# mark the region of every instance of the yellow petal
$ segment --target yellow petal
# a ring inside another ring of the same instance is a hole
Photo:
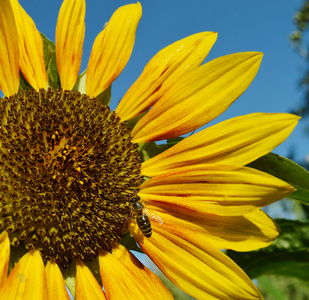
[[[145,238],[138,234],[138,229],[136,225],[129,229],[142,249],[153,261],[170,280],[185,292],[197,299],[224,299],[228,300],[233,299],[237,300],[246,299],[263,299],[252,282],[242,270],[230,259],[222,252],[203,240],[202,242],[198,235],[187,234],[185,231],[179,232],[175,227],[175,234],[166,231],[162,225],[154,222],[153,227],[153,234],[151,238]]]
[[[45,300],[47,297],[46,276],[43,262],[40,253],[35,250],[24,255],[17,264],[9,275],[7,279],[4,283],[0,291],[0,299],[3,300],[14,299],[31,300],[35,299],[40,300],[40,299]]]
[[[85,264],[81,261],[77,261],[76,266],[76,300],[95,300],[106,299],[105,295],[102,288],[101,287],[91,272]]]
[[[201,66],[177,81],[170,88],[143,118],[137,123],[132,132],[133,137],[132,141],[137,143],[155,141],[176,137],[192,131],[206,124],[224,112],[247,88],[254,78],[259,68],[262,58],[262,53],[254,52],[247,52],[245,53],[238,53],[217,58]]]
[[[100,273],[104,288],[106,290],[107,298],[116,300],[121,299],[147,299],[145,291],[147,286],[143,284],[143,282],[136,281],[135,274],[130,271],[124,264],[111,254],[107,252],[102,252],[100,256],[99,255]],[[154,298],[148,298],[151,299],[156,299]]]
[[[57,65],[62,88],[65,89],[72,90],[76,82],[79,73],[82,57],[85,28],[85,9],[86,5],[84,0],[64,0],[59,12],[56,30],[56,51]]]
[[[140,3],[138,2],[135,4],[131,4],[123,6],[116,10],[112,16],[105,29],[99,34],[94,42],[87,68],[86,87],[87,94],[91,97],[95,97],[101,93],[110,86],[111,83],[115,80],[125,67],[129,59],[134,46],[136,29],[142,14],[142,9]]]
[[[41,88],[46,89],[47,85],[47,76],[45,66],[43,47],[43,42],[40,34],[35,25],[33,21],[30,17],[20,5],[17,0],[11,0],[13,10],[17,27],[18,34],[19,48],[19,61],[20,69],[28,83],[37,91]]]
[[[186,138],[174,146],[160,154],[146,161],[142,165],[142,174],[151,177],[174,169],[183,166],[202,163],[209,164],[219,163],[217,164],[245,165],[270,152],[287,138],[297,124],[299,117],[295,115],[283,113],[274,114],[256,113],[233,118],[225,121],[205,129]]]
[[[0,234],[0,290],[4,281],[6,280],[7,276],[9,263],[10,257],[10,243],[7,232],[5,231]]]
[[[112,250],[112,254],[107,253],[99,255],[100,270],[103,284],[109,300],[110,299],[173,299],[173,297],[157,276],[140,262],[131,252],[121,245],[117,244]]]
[[[70,299],[64,283],[64,280],[61,272],[58,266],[55,262],[48,261],[47,265],[46,266],[47,289],[48,293],[48,299],[53,300],[55,300]]]
[[[295,190],[292,186],[281,180],[266,173],[247,167],[236,167],[217,165],[204,165],[187,166],[152,178],[143,183],[140,187],[139,195],[147,204],[162,208],[167,211],[177,211],[180,213],[212,214],[232,216],[247,214],[256,209],[268,205],[289,195]]]
[[[153,213],[160,217],[163,222],[164,230],[168,230],[170,232],[174,232],[175,228],[189,234],[198,235],[201,240],[206,242],[219,249],[231,249],[237,251],[250,251],[266,247],[271,244],[278,235],[280,230],[273,220],[261,210],[254,210],[252,213],[241,216],[221,216],[212,214],[184,213],[180,213],[176,210],[168,213],[160,210],[158,211],[156,207],[152,207],[147,205],[147,207],[151,208]],[[151,217],[151,223],[153,227],[155,219]]]
[[[19,88],[19,52],[18,45],[17,30],[13,13],[11,5],[9,0],[2,0],[0,7],[0,88],[6,97],[17,93]]]
[[[218,34],[214,32],[201,32],[185,38],[172,44],[158,52],[149,62],[145,67],[141,75],[131,87],[120,102],[116,110],[117,113],[122,120],[127,120],[136,116],[149,108],[169,90],[173,85],[177,83],[184,74],[198,67],[203,61],[209,52],[215,42]]]

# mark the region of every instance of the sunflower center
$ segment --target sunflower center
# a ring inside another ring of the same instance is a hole
[[[53,259],[61,266],[66,267],[75,257],[87,261],[97,256],[99,249],[109,250],[114,242],[119,241],[123,235],[131,211],[129,201],[142,181],[140,173],[140,159],[136,144],[131,143],[130,131],[110,109],[99,101],[75,91],[50,90],[37,92],[31,89],[1,100],[0,109],[0,231],[7,231],[12,245],[16,247],[24,245],[27,250],[36,249],[40,251],[45,261]]]

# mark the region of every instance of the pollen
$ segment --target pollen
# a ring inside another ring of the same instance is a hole
[[[137,145],[132,143],[129,129],[108,107],[95,98],[90,98],[77,92],[50,89],[37,91],[31,90],[2,99],[0,109],[0,231],[7,231],[13,247],[24,247],[28,250],[38,249],[45,261],[54,260],[64,268],[74,259],[78,258],[84,261],[89,261],[96,257],[100,249],[110,250],[113,243],[119,241],[123,236],[123,230],[130,215],[130,199],[142,181],[140,171],[141,163]]]

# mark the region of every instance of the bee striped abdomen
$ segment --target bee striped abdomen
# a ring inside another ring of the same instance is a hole
[[[140,229],[144,236],[149,237],[147,238],[151,237],[152,233],[152,229],[150,221],[147,215],[145,214],[140,215],[142,216],[137,216],[136,219],[139,229]]]

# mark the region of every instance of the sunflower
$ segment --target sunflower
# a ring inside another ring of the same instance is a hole
[[[185,138],[180,137],[205,125],[226,110],[247,88],[257,73],[262,57],[261,53],[249,52],[227,55],[202,64],[217,37],[215,32],[202,32],[180,40],[158,52],[149,62],[140,76],[123,97],[115,111],[111,111],[108,105],[111,85],[127,64],[134,45],[136,31],[142,12],[140,3],[121,6],[114,14],[94,42],[86,73],[79,75],[85,27],[85,0],[64,0],[58,16],[55,41],[56,75],[43,45],[46,41],[17,0],[0,0],[0,88],[5,95],[0,104],[0,299],[69,299],[67,286],[75,299],[172,299],[171,294],[156,275],[146,267],[131,253],[129,243],[136,242],[140,248],[162,271],[170,280],[187,293],[198,299],[261,299],[262,297],[250,279],[221,249],[248,251],[267,246],[276,238],[279,228],[260,208],[293,193],[293,187],[274,177],[245,165],[268,153],[286,139],[296,125],[298,117],[282,113],[256,113],[230,119],[195,133]],[[169,145],[155,143],[168,138]]]

